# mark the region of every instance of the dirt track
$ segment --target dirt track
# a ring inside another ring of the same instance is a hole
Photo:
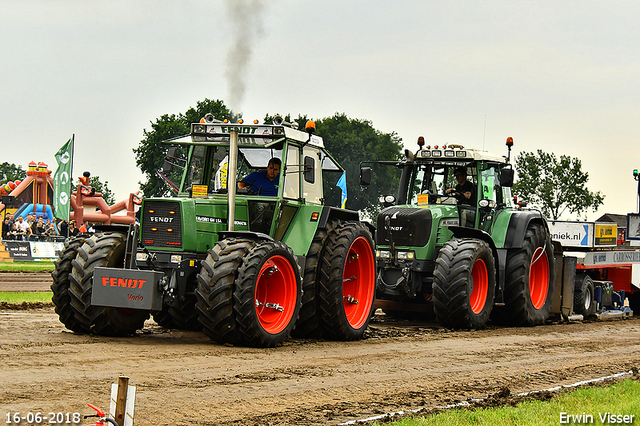
[[[151,425],[284,424],[309,425],[332,424],[405,409],[436,406],[476,398],[483,398],[508,389],[513,394],[567,384],[630,370],[640,366],[640,319],[619,321],[550,325],[533,328],[492,328],[476,332],[443,330],[427,324],[386,323],[380,315],[363,341],[345,343],[316,340],[291,340],[276,349],[239,348],[215,344],[199,332],[166,331],[149,320],[143,332],[133,338],[109,338],[74,334],[64,329],[51,307],[41,309],[0,311],[0,414],[5,422],[7,412],[79,412],[89,415],[88,402],[108,409],[110,384],[125,374],[137,389],[135,419],[138,426]]]

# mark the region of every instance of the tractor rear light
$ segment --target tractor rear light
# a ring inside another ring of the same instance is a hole
[[[386,259],[391,259],[391,252],[386,250],[377,250],[376,252],[376,256],[379,258]]]

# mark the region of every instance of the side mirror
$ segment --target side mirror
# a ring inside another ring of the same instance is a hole
[[[514,170],[511,168],[506,168],[501,170],[500,175],[500,185],[503,187],[512,187],[514,182]]]
[[[315,183],[315,159],[309,156],[305,156],[303,165],[304,171],[303,176],[305,181],[312,184]]]
[[[165,174],[169,173],[172,170],[173,166],[173,161],[175,157],[176,147],[170,147],[167,151],[167,153],[165,157],[162,169],[162,172]]]
[[[368,186],[371,182],[372,173],[372,169],[369,167],[361,167],[360,170],[360,185],[363,186]]]

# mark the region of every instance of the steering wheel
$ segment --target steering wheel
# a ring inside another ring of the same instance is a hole
[[[256,184],[246,181],[241,181],[245,186],[245,188],[249,194],[259,195],[261,188],[256,185]],[[251,189],[254,188],[255,188],[255,190]],[[251,187],[246,187],[249,186]],[[242,189],[244,188],[239,188]]]

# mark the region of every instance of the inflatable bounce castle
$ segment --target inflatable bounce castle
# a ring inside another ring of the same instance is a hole
[[[15,218],[29,214],[42,215],[46,219],[54,220],[55,213],[52,209],[53,191],[53,182],[52,173],[43,162],[37,163],[32,161],[29,165],[26,178],[22,181],[18,180],[0,184],[0,194],[2,198],[0,205],[0,213],[1,217],[12,212]],[[109,206],[103,198],[101,193],[97,193],[89,185],[90,172],[84,172],[75,191],[70,200],[71,210],[69,219],[80,223],[84,220],[94,223],[101,223],[108,224],[112,223],[129,224],[135,221],[136,207],[142,202],[139,192],[130,194],[129,198]]]

